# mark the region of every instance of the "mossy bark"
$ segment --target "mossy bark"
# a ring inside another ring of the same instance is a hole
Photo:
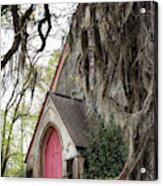
[[[156,119],[157,113],[157,82],[156,48],[155,44],[157,41],[156,24],[156,3],[152,2],[132,2],[128,3],[105,3],[79,4],[76,12],[73,17],[67,44],[69,45],[70,51],[63,68],[59,81],[58,92],[66,94],[70,96],[84,99],[91,112],[96,113],[97,116],[104,119],[106,125],[112,115],[117,124],[121,126],[124,131],[129,142],[129,149],[128,158],[124,167],[118,178],[121,179],[156,180],[157,176],[157,123]],[[142,7],[146,8],[146,14],[139,13]],[[141,174],[139,169],[144,167],[147,173]]]

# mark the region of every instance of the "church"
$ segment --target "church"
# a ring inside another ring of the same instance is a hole
[[[82,149],[86,147],[88,143],[87,138],[87,134],[89,130],[93,127],[96,121],[95,116],[90,112],[82,98],[82,96],[78,93],[76,97],[72,92],[73,88],[72,82],[72,77],[74,73],[70,71],[67,78],[68,65],[73,65],[71,64],[67,64],[67,60],[69,51],[69,47],[65,43],[65,45],[56,70],[49,90],[46,95],[44,102],[42,106],[37,124],[29,147],[26,158],[25,162],[27,163],[27,177],[31,177],[56,178],[73,178],[78,179],[83,178],[84,164],[84,159],[82,153]],[[72,89],[69,87],[72,86]]]

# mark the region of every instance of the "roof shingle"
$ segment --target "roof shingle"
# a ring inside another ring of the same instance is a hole
[[[66,127],[72,139],[77,147],[86,147],[87,145],[87,137],[86,133],[88,132],[89,128],[90,127],[87,127],[92,125],[89,125],[90,119],[87,118],[84,112],[84,102],[80,101],[82,100],[73,99],[69,97],[55,93],[50,93],[50,95]]]

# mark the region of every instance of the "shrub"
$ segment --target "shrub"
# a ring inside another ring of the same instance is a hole
[[[85,166],[84,174],[85,178],[94,179],[113,179],[118,176],[122,169],[126,160],[128,151],[127,149],[127,145],[124,141],[122,132],[120,128],[114,124],[113,120],[111,120],[108,126],[109,127],[104,127],[104,122],[100,122],[100,123],[99,127],[95,129],[92,133],[88,135],[89,145],[85,150],[84,152],[85,160]]]

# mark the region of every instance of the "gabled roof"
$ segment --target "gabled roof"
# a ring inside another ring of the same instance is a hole
[[[84,107],[84,103],[80,100],[71,98],[60,94],[55,93],[51,93],[49,94],[53,101],[58,111],[61,118],[62,118],[63,122],[69,133],[76,146],[81,147],[86,147],[87,145],[86,133],[88,132],[88,128],[90,120],[87,118],[85,114],[83,109]]]
[[[57,84],[61,69],[62,69],[62,66],[64,62],[64,56],[66,52],[67,47],[67,43],[65,43],[65,44],[62,51],[61,55],[59,59],[58,65],[53,77],[50,87],[49,91],[53,91],[51,90],[55,91]],[[42,114],[44,110],[44,107],[46,103],[49,92],[47,92],[39,114],[38,121],[34,130],[34,133],[31,140],[27,153],[25,160],[26,163],[27,161],[27,160],[31,150],[35,136],[39,126],[41,118],[42,118]],[[53,85],[56,84],[55,86]]]
[[[76,146],[81,147],[82,147],[86,146],[85,131],[87,131],[87,127],[88,121],[89,123],[89,127],[93,126],[92,125],[93,121],[91,124],[88,120],[84,114],[84,111],[82,111],[81,106],[83,104],[80,100],[72,99],[62,95],[58,96],[60,95],[56,93],[50,93],[51,96],[60,114],[63,121],[76,145]],[[55,92],[57,88],[58,82],[63,65],[65,61],[66,56],[67,56],[69,51],[69,47],[66,41],[66,43],[63,48],[62,53],[59,60],[58,65],[53,77],[50,87],[49,92],[48,91],[47,93],[40,112],[37,124],[36,125],[28,150],[25,160],[26,163],[30,153],[35,137],[37,131],[40,123],[46,102],[50,92]],[[61,102],[61,97],[63,98]]]

